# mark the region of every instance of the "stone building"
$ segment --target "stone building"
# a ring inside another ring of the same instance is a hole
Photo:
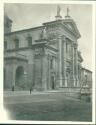
[[[11,32],[12,21],[10,20],[8,16],[5,16],[4,29],[5,34],[4,35],[4,89],[10,89],[15,88],[15,90],[26,89],[26,90],[30,88],[38,90],[48,90],[66,88],[77,88],[81,87],[82,83],[82,77],[83,79],[82,72],[82,62],[83,60],[81,54],[78,50],[78,40],[81,36],[79,31],[74,20],[69,16],[68,9],[67,10],[67,14],[63,20],[62,16],[60,14],[60,7],[57,7],[57,13],[56,18],[54,21],[43,23],[42,26]],[[92,81],[89,82],[92,84]]]
[[[86,86],[90,88],[92,88],[92,71],[88,70],[89,69],[82,68],[81,77],[82,85],[80,86]]]

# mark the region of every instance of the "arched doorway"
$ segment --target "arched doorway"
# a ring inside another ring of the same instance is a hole
[[[19,66],[19,68],[18,66],[16,70],[15,81],[15,86],[20,88],[17,89],[21,88],[24,89],[26,84],[25,76],[24,71],[24,70],[23,66]]]

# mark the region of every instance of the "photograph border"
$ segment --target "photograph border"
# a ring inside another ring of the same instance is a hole
[[[24,123],[24,124],[28,123],[26,124],[95,124],[95,109],[96,101],[95,97],[96,93],[95,91],[96,87],[95,82],[95,75],[96,77],[95,70],[95,56],[96,58],[95,51],[96,51],[95,48],[95,44],[96,36],[95,38],[96,31],[95,33],[96,23],[95,25],[96,21],[96,15],[95,17],[96,13],[95,14],[96,10],[96,5],[95,1],[73,1],[67,0],[69,1],[56,0],[52,1],[50,0],[46,0],[46,2],[43,0],[38,0],[40,1],[34,0],[13,0],[15,1],[9,0],[2,0],[0,4],[0,17],[2,17],[1,20],[0,25],[1,29],[0,30],[0,34],[2,34],[0,40],[1,41],[0,48],[0,68],[1,70],[2,69],[1,71],[0,69],[0,92],[2,97],[0,100],[1,103],[2,101],[2,104],[0,104],[1,109],[2,109],[0,113],[4,118],[0,118],[0,123],[14,123],[19,124],[17,123],[21,124]],[[3,45],[4,35],[3,36],[4,32],[4,25],[3,27],[4,21],[4,3],[28,3],[33,4],[31,3],[36,4],[59,4],[57,3],[62,4],[88,4],[92,5],[92,30],[93,42],[92,63],[92,75],[93,73],[92,77],[93,81],[91,82],[93,82],[92,89],[92,122],[81,122],[65,121],[29,121],[21,120],[23,121],[19,120],[21,121],[13,120],[9,120],[6,118],[6,111],[4,111],[3,104]],[[4,115],[1,114],[2,112]]]

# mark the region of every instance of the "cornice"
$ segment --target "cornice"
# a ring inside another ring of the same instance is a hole
[[[31,50],[32,48],[32,46],[28,47],[24,47],[16,49],[9,49],[4,51],[4,53],[7,52],[13,52],[25,50]]]
[[[3,34],[6,36],[13,35],[14,34],[23,33],[29,31],[31,31],[32,29],[32,31],[43,28],[45,26],[37,26],[39,27],[35,27],[27,29],[26,29],[15,31],[9,33]]]
[[[20,60],[28,62],[28,60],[26,59],[21,58],[13,56],[11,57],[4,57],[4,60]]]
[[[45,45],[47,49],[48,47],[49,49],[54,51],[57,52],[58,50],[58,49],[51,47],[53,46]]]

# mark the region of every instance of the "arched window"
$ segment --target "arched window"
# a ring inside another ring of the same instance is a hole
[[[7,41],[4,41],[4,48],[6,51],[7,47]]]
[[[30,36],[27,37],[28,44],[29,48],[32,44],[32,37]]]
[[[19,47],[19,39],[16,38],[14,41],[15,43],[15,49],[18,49]]]

